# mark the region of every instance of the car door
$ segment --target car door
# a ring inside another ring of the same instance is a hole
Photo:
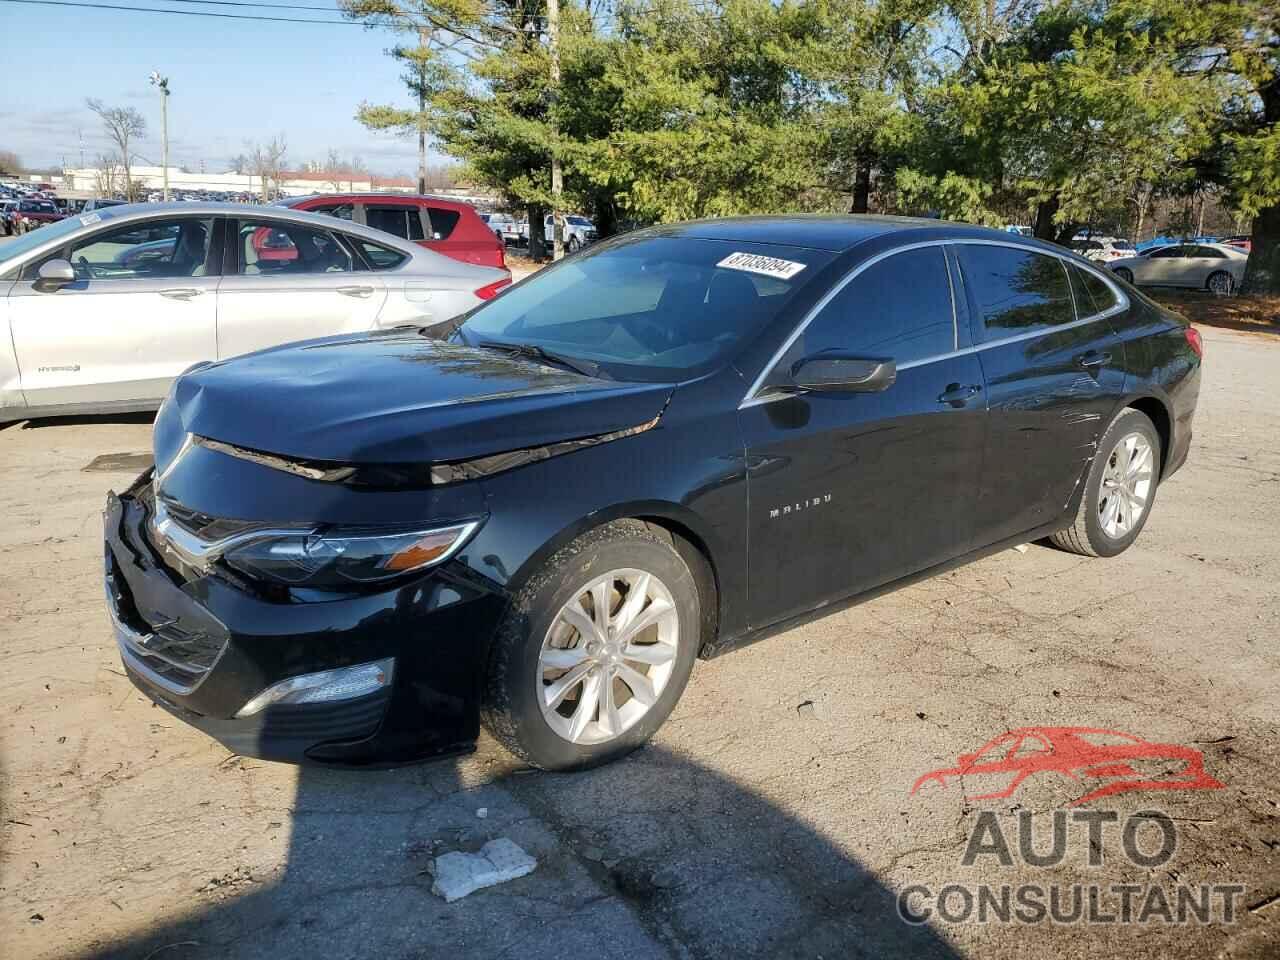
[[[219,261],[214,218],[168,216],[103,229],[78,237],[54,252],[26,265],[9,294],[9,312],[14,346],[28,403],[34,407],[74,404],[104,404],[159,400],[166,394],[172,378],[194,363],[217,358],[215,294]],[[37,279],[41,263],[58,258],[70,260],[75,270],[75,281],[57,285]]]
[[[1154,285],[1167,285],[1179,283],[1178,277],[1184,268],[1185,254],[1187,248],[1183,245],[1175,245],[1157,249],[1144,258],[1145,262],[1135,272],[1135,282],[1139,284]]]
[[[370,227],[390,233],[405,240],[416,243],[425,243],[430,226],[424,219],[423,208],[416,203],[406,202],[396,202],[388,200],[374,203],[367,202],[363,204],[364,222]]]
[[[1088,270],[1057,256],[1020,246],[972,242],[957,244],[985,384],[989,425],[976,520],[979,547],[1031,531],[1060,517],[1096,451],[1096,444],[1124,388],[1124,346],[1108,318],[1125,302],[1117,291],[1113,307],[1098,309],[1084,296],[1083,277],[1077,274],[1073,291],[1072,272]],[[1096,283],[1101,275],[1088,269],[1089,277]]]
[[[1205,288],[1209,275],[1219,270],[1228,271],[1227,256],[1220,251],[1204,245],[1195,245],[1188,248],[1189,255],[1185,261],[1185,266],[1178,284],[1199,289]]]
[[[372,329],[386,296],[385,285],[333,232],[283,219],[257,215],[228,221],[227,269],[217,292],[218,357],[230,357],[287,342]]]
[[[969,548],[986,422],[980,363],[968,348],[967,324],[958,321],[945,246],[933,244],[892,252],[861,268],[820,306],[741,406],[739,417],[748,459],[751,625],[762,626],[960,555]],[[794,392],[791,373],[803,359],[830,353],[895,360],[897,380],[880,393]]]

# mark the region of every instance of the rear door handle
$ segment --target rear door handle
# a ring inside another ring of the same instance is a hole
[[[373,292],[372,286],[364,286],[354,285],[352,286],[344,286],[337,288],[340,294],[351,297],[364,298],[370,296]]]
[[[174,288],[160,291],[160,295],[170,299],[187,300],[200,294],[201,290],[193,288]]]
[[[963,385],[953,382],[938,398],[938,402],[956,407],[963,406],[967,400],[980,393],[982,388],[978,385]]]
[[[1082,367],[1087,368],[1099,367],[1110,363],[1112,358],[1110,353],[1090,350],[1077,359],[1077,364]]]

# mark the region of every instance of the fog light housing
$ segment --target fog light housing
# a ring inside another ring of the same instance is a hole
[[[270,706],[333,702],[353,699],[375,693],[391,685],[394,668],[394,658],[385,658],[374,662],[302,675],[286,679],[267,688],[247,702],[235,715],[235,719],[250,717]]]

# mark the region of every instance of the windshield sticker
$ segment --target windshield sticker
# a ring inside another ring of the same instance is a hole
[[[79,219],[82,225],[87,226],[98,222],[102,219],[97,213],[90,213],[80,217]]]
[[[716,267],[755,273],[785,280],[789,279],[804,269],[806,265],[802,263],[743,252],[736,252],[717,262]]]

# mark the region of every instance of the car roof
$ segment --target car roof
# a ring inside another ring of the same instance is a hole
[[[272,219],[291,221],[325,230],[335,230],[360,237],[420,259],[424,255],[443,258],[445,268],[459,263],[395,235],[346,220],[337,220],[325,214],[315,213],[278,206],[210,201],[172,201],[167,203],[124,204],[100,208],[85,214],[72,215],[67,221],[81,220],[84,228],[115,224],[123,225],[132,221],[170,214],[188,216],[268,217]],[[43,250],[67,242],[65,236],[27,252],[22,257],[40,256]],[[0,263],[6,260],[6,248],[0,245]],[[84,224],[85,217],[95,218]]]
[[[653,236],[687,237],[693,239],[731,240],[800,247],[835,252],[843,252],[868,240],[895,234],[929,231],[931,237],[985,239],[1036,246],[1041,244],[1033,239],[995,229],[934,219],[871,215],[784,215],[780,216],[750,216],[697,221],[651,227],[641,232]],[[1057,252],[1066,252],[1065,248],[1057,247]]]
[[[295,197],[290,197],[278,202],[277,206],[292,208],[300,203],[321,200],[343,200],[353,202],[376,202],[380,200],[407,201],[422,203],[428,201],[458,207],[465,207],[473,209],[472,205],[456,199],[426,194],[379,192],[337,192],[335,193],[318,193]]]

